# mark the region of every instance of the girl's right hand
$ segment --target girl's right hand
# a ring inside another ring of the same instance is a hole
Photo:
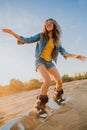
[[[12,34],[12,30],[8,29],[2,29],[3,32],[7,33]]]
[[[2,29],[3,32],[10,34],[14,37],[19,41],[20,41],[20,43],[24,44],[23,40],[22,42],[19,35],[15,33],[10,29]]]

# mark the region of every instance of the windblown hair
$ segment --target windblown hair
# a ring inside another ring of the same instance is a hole
[[[46,26],[45,26],[47,21],[52,21],[54,25],[53,31],[53,35],[54,43],[57,47],[60,43],[61,31],[60,25],[54,20],[55,19],[50,18],[46,20],[44,24],[43,31],[43,33],[42,33],[44,37],[48,40],[49,40],[48,31],[46,30]]]

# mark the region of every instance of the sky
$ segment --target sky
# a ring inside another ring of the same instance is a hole
[[[16,33],[20,35],[25,37],[29,37],[34,35],[42,31],[43,27],[43,25],[46,19],[51,18],[55,19],[59,24],[61,26],[62,32],[61,42],[66,51],[70,53],[80,55],[78,54],[87,56],[87,0],[0,0],[0,85],[10,84],[9,83],[11,79],[16,79],[20,80],[24,82],[27,82],[32,79],[42,79],[39,75],[35,70],[35,63],[34,65],[35,59],[35,51],[36,43],[22,45],[18,45],[16,39],[8,34],[2,32],[2,28],[7,28],[11,29]],[[77,73],[87,72],[87,60],[83,62],[80,61],[76,59],[69,59],[65,60],[60,54],[58,57],[57,65],[56,66],[61,76],[65,74],[67,74],[71,76],[76,74]]]

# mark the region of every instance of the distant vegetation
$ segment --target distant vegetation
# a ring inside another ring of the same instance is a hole
[[[5,86],[0,85],[0,96],[4,96],[15,93],[19,92],[26,91],[34,89],[40,88],[43,82],[41,80],[33,79],[27,82],[23,82],[19,80],[13,79],[12,78],[9,85],[5,85]],[[85,73],[79,73],[74,75],[76,76],[71,77],[66,74],[62,76],[62,81],[64,82],[62,83],[67,82],[78,80],[87,79],[87,72],[83,72]],[[51,85],[55,85],[55,81],[53,79]]]
[[[83,72],[85,73],[78,73],[76,74],[72,77],[71,77],[66,74],[62,76],[62,81],[64,82],[68,82],[78,80],[87,79],[87,72]]]
[[[1,86],[0,84],[0,96],[4,96],[15,93],[19,92],[26,91],[34,89],[40,88],[40,87],[42,83],[42,82],[36,79],[33,79],[28,82],[23,82],[19,80],[13,79],[12,80],[11,78],[10,83],[9,85]]]

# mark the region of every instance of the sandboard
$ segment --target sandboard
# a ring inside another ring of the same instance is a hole
[[[71,97],[66,97],[65,101],[63,101],[61,105],[59,105],[53,100],[49,100],[49,101],[46,106],[47,115],[46,119],[45,116],[41,118],[42,117],[37,117],[37,113],[33,110],[30,110],[30,112],[25,114],[20,117],[13,119],[1,128],[0,129],[1,130],[20,130],[18,129],[23,130],[25,130],[25,128],[29,130],[31,130],[35,128],[41,124],[42,123],[48,120],[49,120],[50,117],[54,114],[56,114],[54,113],[66,104],[71,100]]]
[[[68,103],[71,99],[71,97],[67,96],[69,97],[66,97],[64,101],[62,101],[60,105],[53,100],[49,100],[49,101],[46,106],[47,115],[44,114],[39,117],[37,118],[39,118],[41,122],[45,122],[47,120],[54,114],[56,110],[61,109],[59,108],[63,107],[64,104]]]

